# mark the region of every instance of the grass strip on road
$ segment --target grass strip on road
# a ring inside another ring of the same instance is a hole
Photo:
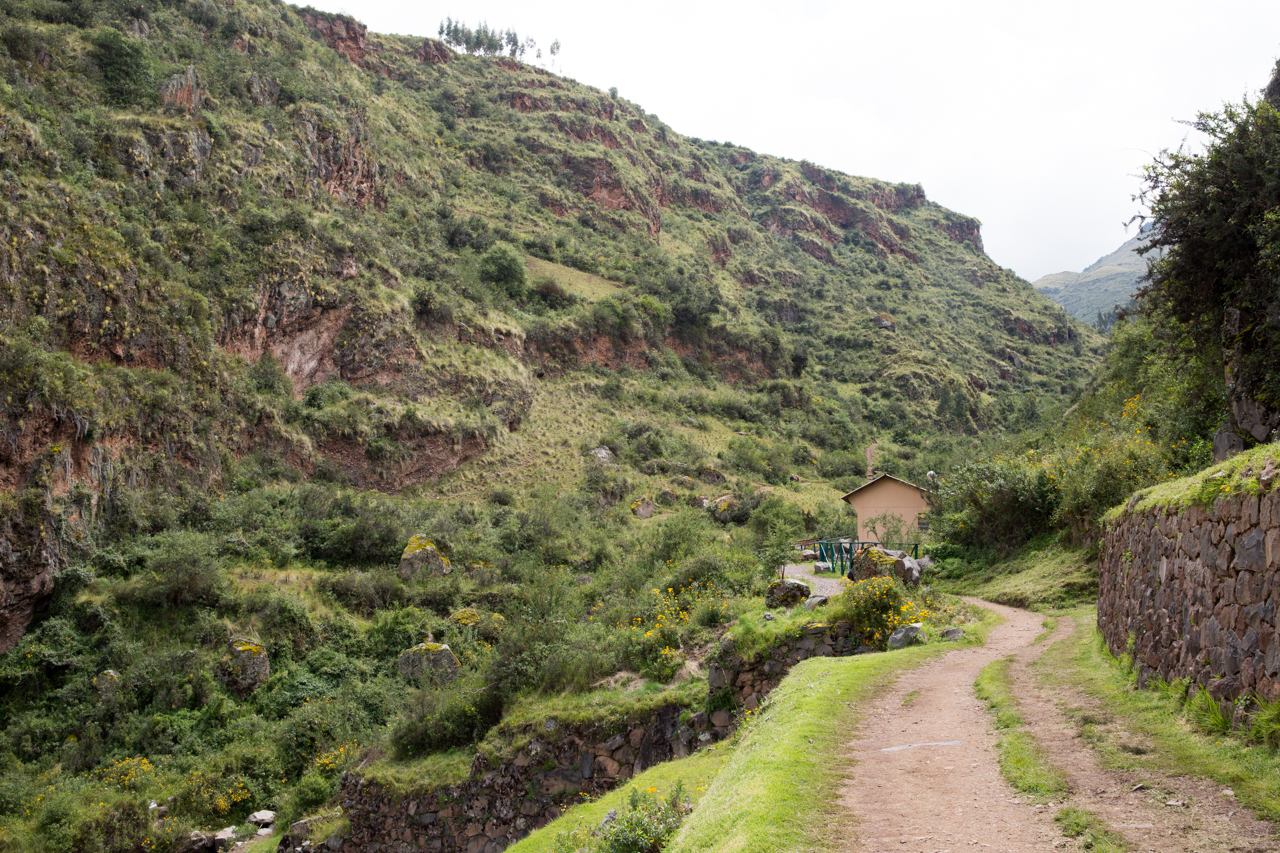
[[[1113,832],[1094,812],[1068,807],[1058,811],[1054,819],[1060,826],[1065,837],[1081,839],[1081,846],[1099,853],[1122,853],[1131,849],[1130,845],[1120,836]]]
[[[835,806],[841,780],[847,775],[850,762],[843,748],[853,735],[867,702],[878,692],[885,690],[900,673],[966,644],[981,644],[1000,619],[990,612],[982,622],[966,625],[966,639],[959,644],[937,643],[897,651],[840,658],[811,658],[794,667],[743,733],[740,742],[698,806],[675,837],[667,852],[784,853],[835,850],[849,832],[851,820]]]
[[[1096,630],[1096,609],[1086,606],[1067,613],[1064,618],[1075,618],[1078,627],[1072,636],[1052,644],[1036,666],[1045,682],[1079,689],[1100,702],[1103,720],[1093,713],[1075,714],[1085,736],[1098,750],[1104,762],[1112,768],[1139,772],[1146,770],[1169,776],[1204,776],[1234,790],[1237,800],[1262,818],[1280,822],[1280,758],[1275,750],[1261,745],[1249,745],[1227,735],[1208,736],[1196,730],[1183,715],[1182,704],[1170,691],[1135,690],[1132,668],[1109,653]],[[1107,716],[1117,719],[1125,732],[1148,740],[1153,748],[1138,754],[1125,747],[1125,738],[1117,736],[1113,725],[1107,725]]]
[[[1052,764],[1031,733],[1023,730],[1024,722],[1019,710],[1009,674],[1009,668],[1014,658],[1010,656],[993,662],[983,669],[975,683],[975,692],[979,699],[985,701],[995,718],[995,727],[1003,733],[997,744],[998,759],[1001,771],[1012,787],[1036,801],[1043,802],[1059,799],[1069,792],[1065,774]]]

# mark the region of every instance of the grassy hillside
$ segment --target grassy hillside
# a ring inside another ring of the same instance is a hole
[[[151,830],[145,800],[173,798],[167,832],[223,825],[251,805],[298,814],[325,803],[342,768],[386,760],[448,778],[503,717],[552,696],[589,694],[618,672],[636,672],[651,693],[686,678],[724,623],[756,606],[763,578],[788,538],[848,531],[839,494],[864,477],[866,445],[879,438],[876,469],[916,478],[1067,405],[1098,361],[1102,339],[983,254],[978,222],[930,202],[923,191],[680,135],[640,106],[507,58],[460,56],[434,40],[373,35],[353,20],[261,0],[121,3],[0,0],[0,572],[0,846],[73,851],[111,825],[134,842]],[[452,645],[463,673],[452,686],[408,683],[395,666],[400,652],[429,637]],[[228,687],[232,638],[259,643],[271,661],[268,681],[251,692]],[[410,535],[425,534],[454,567],[447,576],[395,572]],[[730,497],[714,514],[698,498]]]
[[[1036,289],[1066,309],[1071,316],[1087,323],[1095,323],[1100,314],[1105,314],[1118,305],[1128,305],[1133,299],[1147,270],[1147,259],[1137,253],[1143,242],[1143,234],[1139,233],[1111,253],[1101,258],[1080,272],[1062,272],[1043,276],[1032,283]]]

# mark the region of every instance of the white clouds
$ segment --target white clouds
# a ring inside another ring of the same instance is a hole
[[[1177,146],[1188,130],[1175,122],[1254,93],[1265,84],[1280,49],[1280,5],[1273,2],[1051,3],[1011,2],[693,3],[668,0],[628,4],[496,0],[479,4],[405,3],[400,0],[368,0],[357,8],[313,0],[318,7],[349,12],[377,31],[433,35],[444,16],[516,29],[545,45],[559,37],[563,72],[604,90],[611,86],[687,135],[736,142],[777,156],[808,159],[849,173],[923,184],[931,199],[982,220],[985,244],[993,259],[1030,279],[1064,269],[1078,270],[1123,242],[1141,167],[1161,148]]]

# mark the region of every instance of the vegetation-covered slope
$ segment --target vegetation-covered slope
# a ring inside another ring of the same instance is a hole
[[[1074,317],[1097,326],[1105,326],[1107,318],[1114,323],[1114,317],[1106,317],[1117,306],[1128,306],[1133,300],[1147,271],[1147,261],[1138,252],[1144,242],[1144,235],[1140,232],[1113,252],[1099,259],[1080,272],[1062,272],[1043,276],[1032,283],[1035,288],[1062,306]]]

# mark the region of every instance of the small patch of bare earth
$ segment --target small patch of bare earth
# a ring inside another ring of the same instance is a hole
[[[818,595],[835,596],[843,592],[844,586],[839,575],[834,573],[827,573],[820,575],[813,573],[813,563],[802,565],[790,564],[784,565],[784,572],[787,577],[795,578],[803,581],[809,585],[812,593]]]
[[[1272,826],[1253,818],[1209,780],[1132,778],[1126,773],[1105,769],[1061,708],[1062,703],[1085,708],[1087,698],[1038,684],[1028,667],[1054,641],[1067,637],[1075,626],[1071,619],[1062,619],[1049,643],[1031,645],[1041,630],[1042,615],[975,600],[1006,618],[982,647],[962,648],[907,673],[875,701],[847,751],[853,765],[838,802],[854,829],[840,849],[862,853],[945,853],[987,849],[1017,853],[1078,847],[1079,841],[1063,838],[1052,816],[1064,805],[1094,811],[1138,851],[1161,853],[1177,851],[1276,851]],[[1073,792],[1063,802],[1045,806],[1027,802],[1003,779],[998,766],[992,717],[973,691],[973,684],[986,664],[1016,654],[1011,673],[1027,728],[1067,776]],[[1133,790],[1143,780],[1149,788]],[[1191,805],[1168,806],[1170,800]]]

